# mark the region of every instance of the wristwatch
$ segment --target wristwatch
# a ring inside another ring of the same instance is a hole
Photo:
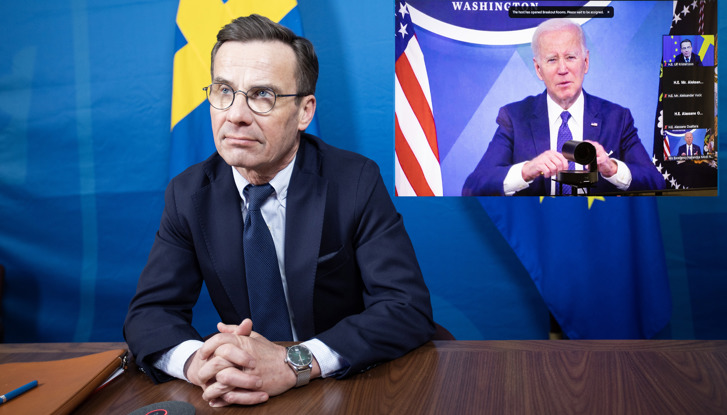
[[[312,365],[312,361],[313,357],[311,351],[306,346],[299,344],[300,345],[291,346],[286,348],[286,356],[285,361],[292,369],[295,372],[297,379],[295,387],[303,386],[309,383]]]

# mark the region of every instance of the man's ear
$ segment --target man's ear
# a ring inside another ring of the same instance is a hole
[[[316,99],[314,95],[309,95],[302,98],[302,100],[299,111],[299,121],[298,130],[301,131],[305,130],[312,121],[315,113],[316,107]]]
[[[533,62],[536,73],[538,77],[541,81],[544,80],[542,75],[541,72],[541,68],[536,59],[537,58],[533,58]]]

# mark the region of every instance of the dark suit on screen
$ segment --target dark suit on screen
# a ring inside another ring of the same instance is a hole
[[[693,63],[695,67],[696,66],[703,66],[703,64],[698,54],[694,53],[692,53],[690,57],[690,63]],[[677,63],[686,63],[686,61],[684,55],[680,53],[680,54],[676,56],[675,61]]]
[[[462,194],[466,196],[504,195],[503,182],[510,168],[515,164],[532,159],[550,148],[550,134],[546,96],[547,91],[535,96],[530,96],[521,101],[509,104],[501,108],[497,117],[498,128],[482,159],[464,183]],[[664,188],[664,179],[654,166],[638,136],[630,111],[618,105],[583,92],[585,101],[583,139],[599,142],[607,152],[613,151],[610,157],[620,160],[628,166],[633,177],[629,190],[651,190]],[[514,195],[550,195],[550,180],[539,176],[527,187]],[[599,176],[598,185],[591,189],[592,194],[619,192],[617,187]]]
[[[316,337],[343,357],[351,365],[341,377],[362,371],[377,363],[398,357],[429,340],[434,332],[429,295],[401,216],[396,211],[375,163],[359,155],[329,146],[314,136],[303,134],[289,185],[286,205],[285,268],[290,302],[295,318],[295,327],[300,341]],[[159,354],[184,341],[202,338],[191,325],[191,312],[204,282],[223,323],[238,324],[250,315],[244,271],[241,201],[230,166],[216,153],[205,161],[191,167],[171,181],[166,191],[164,212],[148,262],[140,277],[137,293],[131,303],[124,330],[126,339],[139,364],[159,382],[170,378],[151,365]]]
[[[701,155],[701,151],[698,145],[697,145],[693,143],[692,146],[692,152],[691,156],[699,156]],[[680,146],[677,155],[680,156],[683,154],[687,155],[687,144],[682,144],[684,145]]]

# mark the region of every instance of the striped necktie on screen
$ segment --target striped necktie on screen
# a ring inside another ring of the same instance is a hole
[[[561,116],[562,122],[558,132],[557,143],[557,151],[562,153],[562,148],[564,143],[573,139],[572,134],[568,126],[568,121],[572,115],[567,111],[563,111],[560,116]],[[563,184],[562,189],[562,194],[571,194],[571,186]],[[569,160],[569,170],[575,170],[575,163]]]

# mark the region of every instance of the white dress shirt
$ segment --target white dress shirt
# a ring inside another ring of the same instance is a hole
[[[291,326],[294,342],[299,340],[294,326],[295,317],[291,308],[290,303],[284,264],[284,247],[287,192],[295,161],[295,158],[269,182],[275,191],[264,203],[261,207],[261,213],[271,233],[274,243],[281,277],[291,322]],[[188,340],[164,353],[154,366],[173,377],[188,380],[184,375],[184,366],[189,357],[202,346],[203,342],[196,340]],[[347,362],[341,356],[318,339],[314,338],[303,343],[311,350],[321,369],[322,378],[330,376],[347,366]],[[235,183],[242,200],[241,207],[243,218],[243,223],[247,213],[247,202],[243,190],[249,183],[235,168],[231,167]]]

